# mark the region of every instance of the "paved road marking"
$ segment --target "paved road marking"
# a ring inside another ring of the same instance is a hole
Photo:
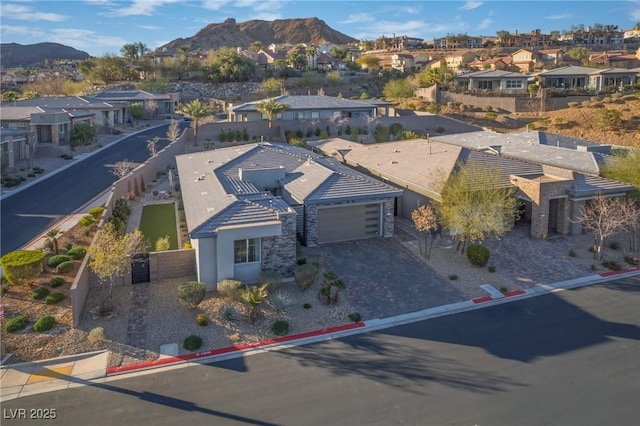
[[[27,384],[31,384],[49,380],[62,378],[70,376],[73,368],[73,363],[68,365],[53,368],[36,371],[33,372],[29,377]]]

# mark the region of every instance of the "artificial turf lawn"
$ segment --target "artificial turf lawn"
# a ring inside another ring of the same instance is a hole
[[[143,206],[142,214],[139,229],[147,239],[149,243],[149,247],[150,251],[155,251],[155,244],[158,239],[169,235],[170,250],[174,250],[178,248],[175,207],[173,203],[167,204],[153,204]]]

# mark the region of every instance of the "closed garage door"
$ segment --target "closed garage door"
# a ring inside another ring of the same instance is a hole
[[[370,204],[343,206],[318,209],[318,242],[323,243],[373,237],[380,235],[380,203]]]

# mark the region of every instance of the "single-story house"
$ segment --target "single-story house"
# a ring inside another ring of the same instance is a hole
[[[164,114],[174,114],[177,106],[180,100],[180,93],[167,93],[165,94],[155,93],[139,90],[131,90],[129,91],[109,91],[103,92],[90,96],[91,99],[110,103],[113,102],[128,102],[129,104],[140,103],[146,110],[148,105],[155,107],[153,115]]]
[[[0,166],[4,171],[7,168],[13,168],[18,161],[27,158],[29,148],[27,144],[27,140],[29,132],[25,130],[14,130],[0,129]]]
[[[288,107],[274,118],[278,120],[322,120],[338,118],[376,117],[380,115],[388,116],[390,102],[374,100],[352,100],[335,97],[319,95],[285,95],[274,98],[280,103]],[[228,121],[239,122],[268,120],[267,116],[258,111],[257,106],[261,101],[253,101],[230,108],[231,113]],[[383,114],[378,114],[379,108],[384,110]]]
[[[410,220],[412,211],[421,205],[441,201],[442,185],[458,164],[473,161],[500,170],[505,185],[515,188],[517,197],[521,200],[521,220],[530,224],[530,235],[537,238],[553,234],[574,235],[582,232],[578,219],[581,206],[599,193],[609,196],[625,196],[634,187],[602,178],[592,174],[582,173],[559,167],[514,158],[505,154],[500,146],[494,147],[489,141],[483,149],[473,149],[432,139],[416,139],[365,145],[336,138],[309,142],[315,148],[361,171],[380,178],[403,189],[402,197],[397,201],[397,214]],[[579,151],[561,148],[554,149],[566,151],[566,156]],[[456,136],[463,137],[468,134],[461,134]]]
[[[608,88],[616,88],[623,86],[634,85],[638,81],[640,81],[640,68],[631,69],[619,68],[611,68],[607,69],[596,70],[589,75],[589,87],[599,91]]]
[[[497,91],[512,94],[516,94],[527,93],[527,85],[529,76],[521,73],[497,70],[486,70],[462,74],[454,77],[454,83],[456,87],[471,91]]]
[[[395,198],[402,194],[402,190],[352,169],[331,158],[321,156],[305,149],[285,144],[257,143],[181,155],[176,158],[189,237],[196,254],[198,280],[205,283],[208,290],[214,290],[219,281],[234,277],[247,282],[256,282],[262,270],[272,269],[291,274],[296,265],[296,240],[308,246],[331,242],[393,235]]]
[[[576,88],[582,89],[601,90],[608,86],[614,85],[618,86],[622,85],[635,84],[639,77],[638,69],[632,69],[614,68],[604,69],[576,66],[568,66],[542,72],[537,75],[543,87],[563,89]]]

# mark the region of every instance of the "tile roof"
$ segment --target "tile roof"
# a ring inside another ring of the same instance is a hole
[[[595,71],[599,71],[599,69],[580,66],[569,65],[569,66],[562,67],[554,69],[547,71],[540,72],[539,75],[543,77],[548,76],[564,76],[583,75],[587,75]]]
[[[279,103],[287,105],[289,110],[314,109],[335,109],[358,108],[369,108],[380,105],[389,105],[389,102],[370,100],[352,100],[329,96],[313,95],[302,95],[298,96],[284,95],[275,98]],[[233,108],[233,112],[250,111],[257,111],[257,104],[262,101],[255,101],[242,104]]]
[[[240,178],[241,171],[282,170],[283,177],[279,180],[283,190],[300,203],[317,204],[399,196],[402,191],[347,167],[330,158],[325,158],[306,149],[283,144],[251,144],[176,156],[188,229],[193,238],[214,235],[218,227],[231,224],[254,223],[275,220],[279,212],[288,211],[288,206],[280,198],[251,182]]]

